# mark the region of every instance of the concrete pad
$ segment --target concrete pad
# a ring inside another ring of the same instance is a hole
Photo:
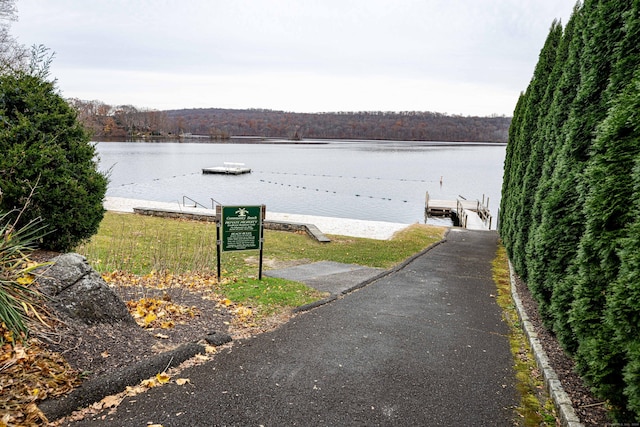
[[[301,282],[308,286],[323,292],[328,292],[332,295],[337,295],[379,275],[384,271],[383,269],[367,267],[353,264],[346,264],[329,261],[321,261],[282,269],[268,270],[264,272],[264,276],[279,278]]]

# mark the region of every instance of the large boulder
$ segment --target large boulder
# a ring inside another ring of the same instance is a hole
[[[76,253],[68,253],[56,257],[51,260],[53,264],[39,268],[35,272],[40,290],[50,298],[50,306],[65,317],[88,324],[126,322],[135,323],[124,303],[88,263],[85,257]]]

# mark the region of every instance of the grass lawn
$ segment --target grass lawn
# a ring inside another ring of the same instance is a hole
[[[119,271],[141,275],[146,275],[155,272],[168,272],[175,274],[215,275],[217,262],[216,255],[216,227],[214,223],[210,223],[107,212],[96,235],[88,242],[78,247],[76,251],[86,256],[91,265],[98,271],[104,273]],[[415,224],[396,234],[393,239],[385,241],[332,235],[330,243],[319,243],[305,234],[266,230],[263,254],[264,260],[277,261],[303,260],[310,262],[325,260],[383,268],[390,268],[442,238],[446,228]],[[300,283],[274,278],[265,278],[261,281],[257,280],[258,272],[257,261],[258,251],[224,252],[221,258],[223,281],[217,284],[218,291],[234,302],[258,306],[263,314],[270,314],[282,308],[299,306],[320,299],[323,295]]]

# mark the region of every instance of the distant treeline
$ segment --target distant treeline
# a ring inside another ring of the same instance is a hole
[[[497,142],[506,142],[511,118],[502,116],[482,117],[454,116],[430,112],[349,112],[323,113],[296,113],[259,109],[238,110],[230,109],[190,109],[159,111],[139,110],[132,106],[111,106],[98,101],[86,101],[71,99],[71,103],[77,110],[81,121],[92,131],[95,138],[173,137],[188,134],[209,136],[214,139],[224,139],[234,136],[260,136],[290,139],[315,138],[340,139],[372,139],[430,141]]]
[[[516,271],[532,291],[546,324],[573,357],[578,371],[611,412],[618,425],[637,425],[640,421],[640,215],[640,38],[640,1],[585,0],[581,7],[579,2],[565,28],[554,21],[529,86],[521,96],[515,110],[506,155],[500,214],[500,234]]]

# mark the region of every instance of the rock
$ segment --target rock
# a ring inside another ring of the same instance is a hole
[[[75,253],[67,253],[52,259],[53,265],[41,267],[35,271],[40,291],[52,299],[49,305],[59,313],[71,319],[80,321],[86,324],[125,322],[134,322],[124,303],[106,283],[98,273],[90,267],[85,257]]]

